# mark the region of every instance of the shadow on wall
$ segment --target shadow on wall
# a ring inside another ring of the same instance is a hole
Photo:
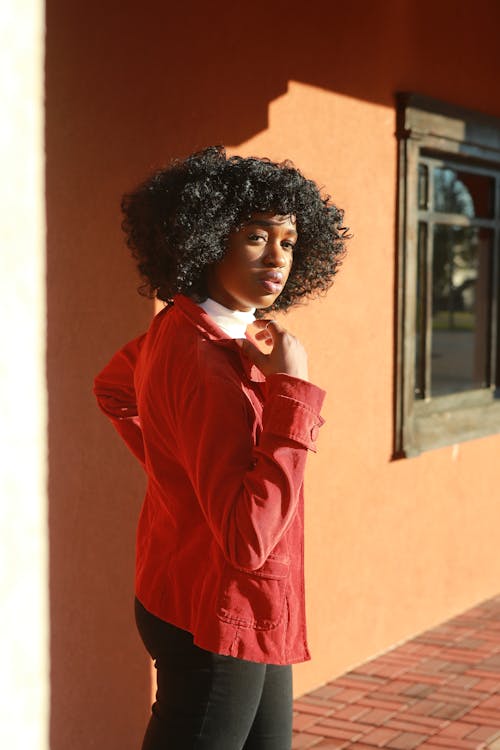
[[[466,84],[480,78],[474,60],[461,78],[451,75],[455,60],[438,60],[444,18],[435,20],[440,8],[433,7],[432,29],[426,22],[426,7],[394,0],[364,9],[330,3],[323,13],[303,19],[288,4],[184,3],[144,2],[68,3],[63,0],[47,0],[47,93],[48,351],[50,482],[50,564],[52,696],[51,750],[102,748],[137,749],[149,709],[150,680],[149,665],[134,629],[132,604],[135,525],[144,490],[143,474],[97,408],[91,391],[93,378],[118,347],[147,328],[154,306],[133,293],[138,282],[120,234],[119,197],[154,167],[212,143],[239,144],[268,127],[268,104],[286,91],[289,79],[303,81],[342,93],[393,106],[393,91],[411,86],[434,96],[442,90],[464,105],[463,91],[474,97],[475,86]],[[420,70],[419,53],[425,36],[426,50],[436,64],[433,79]],[[470,22],[456,24],[470,40]]]

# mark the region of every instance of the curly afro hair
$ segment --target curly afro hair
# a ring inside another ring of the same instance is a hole
[[[266,158],[227,156],[223,146],[212,146],[193,154],[184,160],[175,160],[167,168],[158,170],[135,190],[123,196],[121,206],[124,217],[122,227],[144,283],[138,288],[141,294],[170,302],[176,293],[182,293],[201,303],[207,298],[204,280],[206,267],[223,259],[226,251],[229,234],[257,212],[296,216],[298,239],[294,249],[292,269],[282,293],[267,310],[286,310],[304,298],[315,296],[329,289],[345,252],[345,240],[351,237],[342,223],[344,212],[330,203],[330,196],[322,196],[317,185],[307,178],[289,161],[277,163]]]

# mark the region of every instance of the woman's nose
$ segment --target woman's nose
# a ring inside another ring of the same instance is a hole
[[[286,264],[286,255],[283,248],[278,240],[274,241],[269,241],[266,247],[265,261],[267,265],[272,265],[276,267],[284,267]]]

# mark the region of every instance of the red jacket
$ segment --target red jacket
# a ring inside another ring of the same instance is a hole
[[[146,609],[160,618],[192,633],[196,644],[206,650],[258,662],[286,664],[310,659],[306,639],[303,560],[303,480],[307,451],[315,451],[317,433],[324,420],[318,415],[326,392],[311,383],[282,373],[266,377],[198,305],[184,295],[175,295],[174,303],[155,316],[148,331],[123,347],[95,379],[94,392],[101,407],[145,469],[149,480],[137,530],[136,569],[136,594]]]

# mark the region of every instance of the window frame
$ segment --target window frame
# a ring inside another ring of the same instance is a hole
[[[495,185],[495,205],[493,229],[492,290],[490,329],[491,360],[490,387],[421,399],[415,398],[415,373],[418,241],[419,210],[418,203],[418,169],[422,150],[444,160],[459,161],[464,165],[500,172],[500,119],[413,92],[396,92],[398,155],[398,243],[396,289],[395,423],[394,458],[415,456],[425,451],[500,432],[500,180],[498,173]],[[428,269],[427,284],[431,273]]]

